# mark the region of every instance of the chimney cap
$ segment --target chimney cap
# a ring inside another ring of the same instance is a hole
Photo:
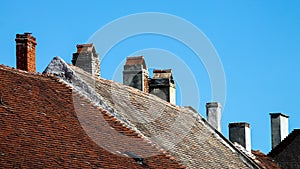
[[[97,57],[97,55],[94,44],[92,43],[88,43],[90,44],[78,44],[76,45],[77,51],[77,53],[83,53],[88,52],[86,53],[93,52],[95,57]]]
[[[250,128],[250,124],[246,122],[236,122],[232,123],[229,123],[229,128],[234,127],[246,127]]]
[[[146,69],[147,69],[146,63],[144,57],[145,56],[131,56],[126,58],[126,61],[125,65],[143,65],[143,68]]]
[[[270,113],[271,118],[277,118],[278,116],[282,116],[288,118],[289,118],[289,116],[285,114],[281,113]]]
[[[88,43],[90,44],[77,44],[76,47],[78,48],[89,47],[93,47],[93,43]]]
[[[154,68],[153,73],[172,73],[172,69],[155,69]]]
[[[215,108],[219,107],[222,107],[221,104],[222,103],[216,102],[210,102],[206,103],[206,108],[217,107]]]
[[[37,45],[36,39],[33,35],[32,37],[32,33],[26,32],[22,34],[16,34],[16,38],[15,41],[18,42],[28,41],[33,43],[33,44]]]

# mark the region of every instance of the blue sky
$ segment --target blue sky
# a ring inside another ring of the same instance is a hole
[[[1,48],[0,63],[8,66],[15,67],[15,33],[32,32],[38,41],[37,52],[37,69],[41,73],[54,56],[60,56],[69,63],[72,55],[76,50],[76,44],[85,43],[98,30],[110,22],[121,17],[136,13],[149,12],[158,12],[170,14],[185,19],[200,29],[209,39],[217,51],[223,65],[226,77],[227,89],[226,105],[223,112],[222,129],[223,135],[228,136],[228,122],[234,122],[245,121],[251,124],[252,140],[252,148],[261,150],[266,153],[270,151],[270,125],[269,112],[281,112],[290,116],[290,131],[295,128],[299,128],[297,121],[300,117],[298,110],[300,90],[299,69],[300,22],[299,1],[241,1],[200,1],[196,0],[186,1],[139,1],[135,0],[127,1],[81,1],[18,1],[2,0],[0,4],[0,44]],[[99,56],[103,59],[101,65],[103,78],[113,79],[116,68],[127,56],[143,49],[156,48],[171,52],[184,61],[194,74],[198,85],[200,100],[199,112],[205,117],[205,103],[211,101],[211,92],[210,83],[207,71],[202,63],[188,58],[194,58],[195,54],[185,46],[179,42],[166,37],[153,35],[144,35],[129,38],[119,43],[105,56]],[[168,68],[169,64],[161,64],[158,68]],[[196,100],[184,99],[185,105]],[[185,81],[176,81],[179,86]],[[101,50],[101,46],[97,46],[97,51]],[[178,100],[179,104],[182,104],[182,100]]]

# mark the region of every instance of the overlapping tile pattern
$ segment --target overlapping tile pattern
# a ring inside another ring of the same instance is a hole
[[[299,169],[300,167],[300,129],[294,129],[286,138],[273,149],[269,152],[268,156],[269,156],[276,160],[282,168],[287,169]]]
[[[85,97],[67,85],[63,83],[56,77],[49,75],[42,75],[35,73],[30,73],[10,68],[4,66],[0,66],[0,168],[184,168],[175,158],[163,151],[159,150],[149,141],[144,138],[121,121],[114,117],[108,112],[92,103]],[[122,144],[117,140],[108,142],[111,147],[116,146],[119,150],[114,152],[106,148],[104,144],[99,144],[98,140],[114,140],[113,132],[117,132],[125,138],[128,138]],[[140,156],[144,153],[155,154],[155,155],[143,158],[141,162],[129,156],[126,152],[130,152],[136,156]]]
[[[256,162],[262,167],[260,168],[269,169],[280,169],[280,167],[272,158],[257,150],[258,151],[252,151],[252,154],[256,157],[254,158],[258,161]]]
[[[258,168],[255,164],[247,162],[241,158],[241,152],[238,152],[236,149],[226,145],[226,142],[218,137],[215,132],[210,130],[203,121],[199,114],[193,113],[186,108],[175,106],[153,95],[145,93],[133,88],[111,81],[100,78],[92,78],[89,74],[74,66],[70,66],[76,72],[76,76],[78,76],[95,89],[95,90],[99,95],[115,112],[120,118],[120,120],[125,119],[129,121],[130,127],[140,132],[151,141],[168,151],[173,156],[183,164],[189,168]]]

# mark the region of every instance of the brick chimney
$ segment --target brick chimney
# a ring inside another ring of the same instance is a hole
[[[272,149],[276,147],[284,138],[288,136],[288,120],[289,116],[286,115],[281,113],[270,113],[271,120],[271,124],[272,142]]]
[[[16,40],[16,59],[17,69],[19,69],[30,72],[36,72],[36,44],[37,46],[36,38],[31,35],[31,33],[25,33],[23,34],[17,34],[16,37],[15,42]]]
[[[72,64],[84,70],[89,73],[93,76],[100,76],[100,62],[99,57],[93,44],[93,43],[89,44],[79,44],[75,47],[77,47],[77,52],[73,54],[72,60]]]
[[[155,95],[161,98],[162,99],[167,101],[175,105],[176,103],[176,88],[175,83],[173,79],[172,70],[170,69],[167,69],[163,70],[153,70],[153,77],[154,78],[150,79],[149,86],[150,93]]]
[[[220,103],[216,102],[208,102],[210,103],[206,103],[206,111],[207,119],[208,123],[212,125],[214,128],[220,132],[221,132],[221,109],[222,107]]]
[[[134,57],[127,57],[126,62],[125,66],[124,64],[123,77],[123,84],[129,86],[136,88],[140,90],[148,93],[149,91],[149,84],[148,79],[149,75],[148,71],[144,58],[144,56],[138,56]]]
[[[250,128],[250,124],[244,122],[240,122],[238,123],[230,123],[229,126],[229,140],[234,143],[235,142],[242,146],[249,152],[251,152],[251,137]]]

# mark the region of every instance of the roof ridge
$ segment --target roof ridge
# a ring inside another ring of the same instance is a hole
[[[119,126],[126,131],[130,131],[135,134],[133,136],[138,138],[139,142],[140,140],[140,145],[142,145],[142,150],[148,150],[151,152],[157,152],[158,157],[154,157],[157,158],[162,157],[172,163],[176,166],[180,168],[185,168],[185,166],[178,160],[168,154],[167,152],[163,151],[153,143],[150,141],[145,139],[145,137],[131,128],[126,124],[117,118],[108,111],[104,109],[97,105],[93,102],[86,96],[78,91],[74,88],[66,83],[64,81],[57,77],[52,74],[34,74],[33,76],[23,72],[24,71],[15,71],[15,69],[11,69],[11,68],[0,65],[0,71],[4,72],[4,74],[11,75],[14,77],[25,79],[29,79],[32,77],[38,78],[37,82],[49,82],[54,85],[58,87],[58,90],[62,89],[63,91],[67,91],[68,93],[72,93],[79,98],[89,107],[90,107],[95,110],[100,110],[96,112],[102,115],[107,114],[110,118],[107,120],[115,121],[119,123],[115,126],[111,125],[111,127],[115,128]],[[73,120],[79,120],[75,112],[75,118],[74,116]],[[69,116],[68,111],[64,111],[64,116],[68,114]],[[103,147],[96,147],[96,149],[103,149]],[[77,125],[82,129],[80,130],[85,130],[78,124],[75,125]],[[31,81],[35,81],[35,79],[31,79]],[[52,116],[56,119],[57,117]],[[87,137],[92,141],[91,138]],[[11,72],[13,73],[15,74],[11,74]],[[46,87],[50,87],[48,86],[46,85]],[[68,96],[72,97],[71,95]],[[12,81],[14,80],[9,80]],[[70,89],[72,90],[67,90]],[[72,111],[74,110],[69,110]],[[127,136],[130,137],[132,136]]]
[[[52,69],[51,71],[53,71],[53,66],[52,68],[51,65],[52,61],[48,66],[44,72],[46,74],[50,76],[51,77],[53,77],[61,83],[68,87],[73,89],[74,94],[78,95],[80,98],[84,98],[90,105],[95,106],[102,112],[106,114],[114,120],[118,122],[123,125],[126,125],[126,129],[133,131],[133,132],[137,134],[135,135],[140,138],[148,144],[149,144],[155,148],[158,152],[160,152],[167,158],[175,161],[185,168],[183,164],[170,154],[164,149],[155,144],[146,137],[137,129],[136,130],[133,124],[132,124],[128,121],[121,118],[122,120],[118,119],[121,117],[115,116],[117,115],[105,109],[107,107],[102,107],[99,105],[97,105],[95,101],[82,92],[78,91],[75,86],[70,83],[69,83],[61,76],[57,77],[56,75],[61,75],[65,73],[63,72],[55,72],[58,70],[54,70],[54,73],[49,72],[48,69]],[[67,66],[67,68],[65,69],[70,69],[72,70],[63,70],[66,71],[73,71],[72,68],[76,67],[75,66],[71,66],[67,64],[59,57],[56,57],[52,60],[54,61],[64,65],[58,65],[61,66]],[[84,83],[85,83],[80,77],[76,76],[76,72],[72,72],[73,76],[75,74],[76,77]],[[116,111],[108,105],[107,106],[114,112]],[[101,104],[105,103],[103,99]],[[95,91],[94,94],[96,93],[97,96],[100,97]],[[87,73],[81,69],[83,73]],[[87,87],[89,87],[88,84]],[[111,80],[106,80],[109,81]]]
[[[34,77],[32,78],[41,77],[46,77],[49,75],[45,75],[39,72],[30,72],[19,69],[12,67],[6,65],[0,64],[0,69],[8,71],[13,73],[20,74],[27,76]]]
[[[108,116],[111,121],[117,122],[123,127],[135,134],[132,136],[135,136],[141,139],[142,139],[142,141],[156,149],[159,152],[165,157],[171,160],[178,162],[178,164],[182,166],[182,168],[187,168],[182,163],[169,153],[162,148],[157,145],[150,140],[141,133],[128,126],[127,124],[120,120],[115,116],[108,111],[99,106],[92,101],[86,96],[80,93],[75,89],[75,90],[71,91],[74,93],[82,99],[84,99],[87,103],[96,108],[104,114]],[[67,86],[72,87],[67,84],[62,82],[63,81],[58,81],[61,83]],[[114,128],[113,125],[112,127]]]
[[[142,133],[141,136],[148,140],[152,138],[146,134],[151,134],[151,132],[148,133],[140,128],[142,126],[136,126],[137,124],[127,119],[123,120],[123,117],[126,118],[123,113],[122,110],[124,107],[117,107],[110,102],[109,94],[115,90],[117,91],[117,95],[122,94],[127,94],[123,92],[128,92],[128,96],[134,95],[133,101],[139,100],[139,96],[145,98],[148,103],[157,102],[154,104],[162,104],[172,110],[168,110],[174,112],[174,116],[178,113],[182,113],[194,116],[195,114],[181,107],[173,105],[169,105],[168,102],[162,101],[161,99],[157,99],[153,96],[145,93],[136,89],[120,84],[120,83],[98,77],[92,76],[87,73],[81,69],[77,67],[70,65],[65,65],[69,67],[67,69],[71,69],[74,73],[71,78],[76,78],[76,76],[80,76],[79,77],[87,87],[91,86],[91,88],[95,90],[99,87],[100,93],[103,89],[103,95],[99,94],[98,95],[104,98],[102,101],[112,108],[112,113],[110,110],[106,110],[113,116],[117,118],[118,120],[123,122],[134,131],[138,133]],[[252,159],[241,152],[235,147],[226,145],[227,144],[232,144],[222,135],[216,132],[206,124],[203,128],[203,132],[208,131],[209,137],[213,134],[214,139],[213,141],[219,142],[220,146],[225,150],[231,154],[229,156],[239,161],[239,166],[247,166],[251,168],[261,168]],[[183,160],[184,157],[191,157],[195,154],[184,152],[186,151],[190,151],[185,148],[176,148],[170,151],[166,150],[163,144],[162,147],[157,147],[167,154],[170,153],[183,163],[180,164],[195,166],[197,169],[197,162],[195,161],[190,162],[187,159]],[[69,71],[64,67],[57,66],[61,69],[53,69],[63,81],[69,82],[65,78],[63,73]],[[203,126],[203,118],[199,118],[198,115],[196,120],[198,124]],[[195,137],[187,137],[187,141],[193,142],[198,139]],[[202,127],[200,128],[195,128],[195,133],[202,132]],[[179,154],[174,154],[173,150],[180,150]],[[95,99],[89,95],[84,95],[89,99]],[[97,99],[93,103],[104,109],[107,109],[102,107],[97,104]],[[85,86],[78,86],[82,88],[79,90],[86,90]],[[140,111],[138,108],[139,113],[143,113],[144,109],[142,107]],[[182,125],[185,127],[190,127],[183,123]],[[159,143],[154,141],[157,145],[161,145]],[[201,149],[207,149],[200,147],[195,147]],[[134,102],[139,105],[144,103],[140,103]],[[95,88],[94,88],[93,84],[97,84]],[[165,139],[166,143],[168,143],[168,139]],[[226,164],[230,165],[229,160]],[[74,83],[70,85],[79,85]],[[125,108],[127,102],[124,102]],[[157,128],[149,128],[154,130]],[[228,161],[223,159],[225,163]],[[110,86],[113,88],[106,88]],[[130,123],[125,123],[128,121]],[[168,122],[172,123],[171,121]],[[196,145],[198,144],[195,142]],[[168,120],[168,118],[165,119]]]
[[[223,139],[220,142],[230,149],[234,152],[234,151],[238,153],[243,157],[245,158],[241,159],[243,158],[239,158],[246,164],[248,163],[244,161],[247,161],[251,163],[258,168],[260,168],[254,160],[244,152],[242,151],[238,148],[230,141],[220,132],[213,127],[210,123],[197,112],[193,107],[189,106],[186,106],[181,108],[188,110],[189,110],[194,114],[196,119],[200,122],[214,134],[217,139]]]
[[[169,107],[177,109],[182,106],[179,106],[175,105],[160,98],[154,95],[149,93],[143,92],[140,90],[133,87],[128,86],[116,81],[110,80],[96,76],[94,77],[92,77],[102,84],[107,84],[104,82],[110,82],[108,83],[114,84],[114,86],[119,88],[120,90],[127,91],[134,91],[136,96],[151,96],[147,98],[153,101],[159,101],[159,102],[164,104]],[[73,65],[68,65],[72,68],[75,68],[76,70],[80,70],[80,73],[87,75],[89,75],[89,73],[80,68]]]

